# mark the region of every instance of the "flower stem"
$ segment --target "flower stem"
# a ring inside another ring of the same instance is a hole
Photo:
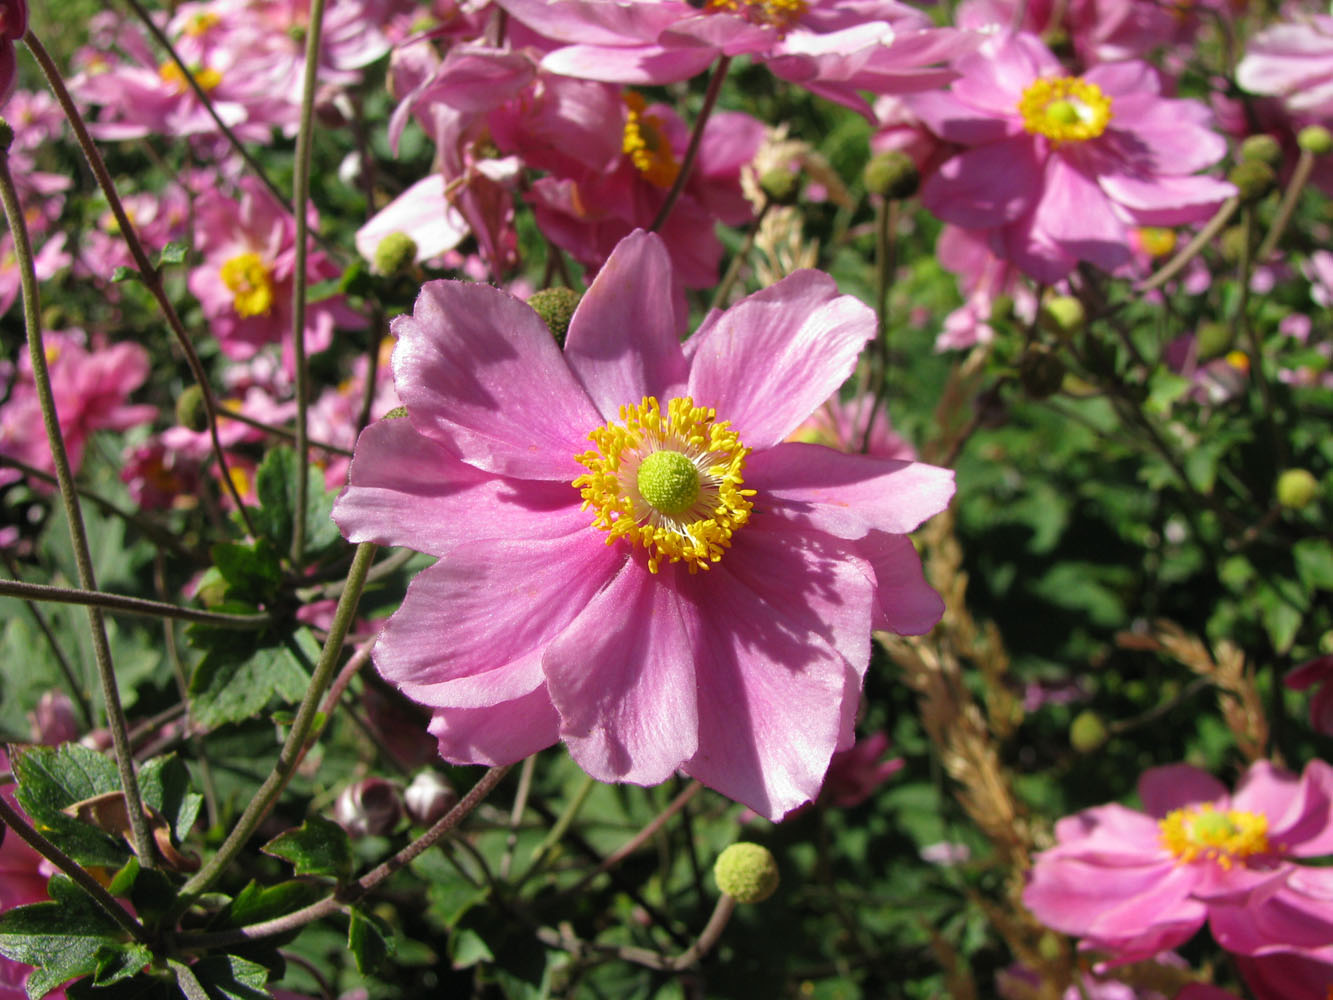
[[[292,564],[299,569],[303,561],[308,490],[307,470],[309,458],[308,422],[308,399],[309,393],[304,334],[307,306],[307,259],[309,247],[309,188],[314,119],[314,101],[317,78],[325,0],[310,0],[307,28],[301,109],[295,151],[292,209],[295,222],[295,253],[294,257],[292,321],[295,376],[295,394],[297,407],[295,445],[298,461],[291,555]]]
[[[149,937],[144,927],[95,879],[84,869],[29,824],[24,818],[4,797],[0,796],[0,829],[7,828],[70,878],[94,900],[113,920],[138,941],[148,943]]]
[[[81,680],[76,674],[46,619],[35,601],[25,600],[25,605],[38,628],[46,640],[53,656],[69,690],[70,695],[78,710],[85,731],[91,730],[95,725],[93,711]],[[20,583],[17,563],[7,551],[4,555],[5,564],[13,582]],[[7,580],[0,580],[0,586],[11,581]]]
[[[697,160],[705,126],[715,105],[731,62],[731,57],[722,56],[716,65],[705,95],[703,105],[696,120],[684,158],[675,180],[648,231],[657,232],[661,230],[680,196]]]
[[[0,579],[0,596],[77,605],[140,616],[179,620],[228,629],[253,630],[261,629],[272,623],[272,616],[267,614],[234,614],[211,612],[178,606],[168,603],[92,590],[70,588]]]
[[[0,198],[11,230],[22,290],[22,307],[33,377],[65,512],[80,585],[86,590],[97,590],[86,530],[56,409],[39,318],[38,293],[32,251],[25,220],[9,168],[7,145],[0,153]],[[143,807],[128,738],[126,717],[122,708],[105,624],[100,607],[88,606],[88,613],[94,656],[104,698],[106,714],[136,853],[144,866],[152,868],[156,855]],[[7,581],[9,587],[33,587]]]
[[[725,307],[728,296],[753,248],[760,228],[772,205],[772,201],[765,197],[761,207],[749,227],[742,247],[732,259],[722,281],[716,291],[711,303],[711,309],[720,309]]]
[[[592,777],[585,775],[582,782],[563,812],[557,819],[546,836],[534,851],[530,865],[517,881],[516,886],[521,886],[541,870],[551,851],[564,836],[597,782]]]
[[[881,199],[876,205],[876,313],[877,321],[875,347],[876,370],[871,405],[859,449],[864,452],[868,449],[873,427],[880,407],[885,405],[889,382],[890,356],[888,317],[888,298],[895,268],[896,248],[894,237],[898,216],[898,204],[897,200]]]
[[[306,693],[298,709],[273,771],[263,783],[215,854],[182,886],[178,908],[185,906],[215,883],[267,815],[294,772],[305,751],[306,743],[314,725],[320,700],[333,678],[346,636],[354,619],[357,605],[377,549],[373,543],[362,543],[358,547],[348,575],[348,583],[339,601],[319,660]]]
[[[1315,163],[1315,155],[1308,150],[1302,150],[1280,203],[1275,217],[1268,232],[1255,254],[1254,261],[1260,265],[1271,256],[1295,212],[1300,196],[1310,177]]]
[[[1159,270],[1136,286],[1136,290],[1142,292],[1158,288],[1177,275],[1223,228],[1240,205],[1240,197],[1232,196],[1221,205],[1217,212],[1186,246],[1179,251]]]
[[[202,392],[213,451],[224,487],[229,491],[247,531],[254,537],[256,533],[236,484],[232,481],[217,429],[217,405],[205,371],[183,323],[166,293],[157,268],[153,266],[125,210],[111,177],[78,109],[67,89],[57,67],[31,29],[24,35],[24,42],[35,59],[69,122],[77,142],[105,197],[145,286],[158,304]]]

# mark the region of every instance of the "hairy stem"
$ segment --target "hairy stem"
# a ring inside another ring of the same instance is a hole
[[[267,614],[255,614],[251,615],[219,613],[181,607],[168,603],[92,590],[69,588],[10,580],[0,580],[0,596],[78,605],[139,616],[178,620],[229,629],[258,630],[272,623],[272,617]]]

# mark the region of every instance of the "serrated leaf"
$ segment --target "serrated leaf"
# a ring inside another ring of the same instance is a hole
[[[454,931],[449,940],[449,953],[454,969],[461,969],[492,960],[493,954],[482,938],[474,931],[468,928],[464,928]]]
[[[142,281],[140,274],[136,269],[124,266],[118,266],[112,271],[111,280],[114,283],[122,283],[128,281]]]
[[[280,447],[269,450],[256,473],[255,488],[261,507],[252,515],[256,529],[283,552],[290,546],[299,470],[297,456],[291,448]],[[326,491],[322,471],[311,465],[305,472],[307,477],[306,552],[315,556],[338,542],[342,536],[331,519],[332,506],[337,493]]]
[[[209,1000],[264,1000],[272,997],[266,986],[269,973],[265,966],[228,954],[204,957],[188,968],[197,983],[202,986]]]
[[[306,906],[327,895],[327,887],[316,882],[291,880],[264,887],[251,880],[230,903],[224,919],[225,923],[232,926],[243,926],[277,918]]]
[[[188,255],[189,248],[186,243],[179,241],[173,241],[168,243],[163,247],[159,256],[159,265],[172,265],[184,263]]]
[[[106,952],[136,947],[123,940],[124,934],[118,925],[61,875],[51,881],[51,891],[59,899],[19,907],[0,914],[0,955],[37,968],[28,977],[27,988],[29,997],[38,998],[69,979],[95,973]]]
[[[428,895],[432,910],[445,926],[451,928],[474,906],[484,901],[490,895],[486,886],[477,886],[462,880],[458,879],[444,882],[435,881],[428,884]]]
[[[282,577],[281,565],[277,550],[268,539],[262,538],[251,544],[226,542],[216,544],[209,550],[216,567],[228,584],[227,597],[248,602],[263,603],[271,600],[281,583]]]
[[[351,876],[353,865],[351,845],[347,833],[336,823],[318,816],[307,818],[301,827],[281,834],[262,847],[264,852],[291,862],[296,875],[319,875],[332,877],[342,882]]]
[[[122,868],[115,873],[107,887],[108,892],[113,896],[122,897],[127,897],[132,889],[140,872],[141,868],[137,857],[131,856]]]
[[[119,790],[119,779],[114,763],[94,750],[75,744],[68,744],[58,747],[31,747],[14,756],[12,765],[18,784],[15,798],[38,828],[79,864],[120,869],[131,855],[128,845],[115,839],[93,826],[61,812],[67,807],[94,797]]]
[[[184,763],[173,754],[151,758],[141,766],[138,777],[142,796],[146,804],[157,810],[169,823],[173,834],[178,842],[184,839],[193,827],[203,803],[203,796],[190,790],[190,775]]]
[[[1293,644],[1303,616],[1301,611],[1283,598],[1274,590],[1266,586],[1259,589],[1257,599],[1262,622],[1274,649],[1280,655],[1287,653]]]
[[[93,982],[99,986],[107,986],[123,980],[135,975],[153,960],[152,951],[144,945],[135,943],[115,948],[101,947],[94,955],[95,967],[93,975]]]
[[[374,973],[384,961],[396,952],[392,930],[379,919],[357,907],[352,907],[349,912],[348,948],[354,959],[358,971],[364,975]]]
[[[301,628],[287,636],[281,642],[253,647],[247,651],[229,647],[212,649],[196,667],[190,683],[191,713],[195,722],[209,729],[258,715],[275,695],[289,702],[299,701],[308,687],[311,669],[320,654],[319,645],[307,629]]]

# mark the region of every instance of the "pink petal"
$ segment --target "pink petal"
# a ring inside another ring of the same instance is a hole
[[[588,528],[591,515],[580,511],[581,495],[568,483],[508,479],[487,474],[459,460],[444,446],[418,432],[407,419],[385,419],[369,426],[361,435],[349,471],[349,486],[334,504],[333,518],[349,541],[405,546],[437,556],[455,545],[474,540],[517,537],[529,539],[563,537]]]
[[[941,90],[912,95],[905,102],[930,130],[946,141],[969,146],[998,142],[1017,132],[1019,127],[1015,121],[1006,118],[980,113],[976,107],[963,101],[949,92]]]
[[[1052,157],[1048,164],[1045,187],[1034,212],[1034,225],[1072,256],[1095,263],[1104,270],[1112,270],[1129,258],[1128,237],[1124,224],[1116,217],[1109,201],[1093,180],[1058,156]]]
[[[858,454],[848,454],[818,445],[788,442],[750,455],[745,470],[745,483],[758,491],[755,501],[778,516],[796,520],[816,530],[851,539],[863,537],[872,530],[905,535],[946,508],[954,491],[952,471],[921,463],[880,459]]]
[[[1207,219],[1225,199],[1235,194],[1235,187],[1228,182],[1204,176],[1161,176],[1149,179],[1119,174],[1104,174],[1097,179],[1101,189],[1112,201],[1128,210],[1136,222],[1143,225],[1176,226]]]
[[[700,625],[700,641],[695,651],[699,702],[699,748],[685,772],[774,820],[817,796],[833,752],[841,744],[850,745],[860,678],[868,663],[871,586],[868,567],[849,554],[770,519],[756,518],[737,535],[733,547],[709,570],[685,581],[687,594]]]
[[[1194,767],[1182,764],[1153,767],[1141,775],[1138,784],[1138,793],[1146,813],[1160,819],[1175,810],[1190,805],[1209,803],[1215,804],[1220,808],[1229,808],[1227,791],[1224,785],[1214,777]]]
[[[1333,944],[1333,913],[1330,909],[1330,897],[1324,892],[1309,894],[1288,885],[1261,901],[1249,900],[1233,904],[1211,904],[1209,915],[1209,926],[1217,942],[1229,951],[1241,954],[1255,954],[1267,949],[1311,949]]]
[[[445,181],[442,175],[433,173],[414,184],[377,213],[356,233],[355,242],[358,252],[367,260],[373,262],[377,248],[385,237],[395,233],[404,233],[413,239],[417,248],[416,261],[428,259],[455,247],[466,237],[469,231],[466,221],[449,202],[444,192]]]
[[[637,229],[617,245],[582,299],[570,323],[564,352],[566,361],[606,420],[618,419],[621,406],[638,403],[647,394],[663,401],[678,393],[687,376],[687,364],[680,344],[681,323],[673,306],[672,263],[661,237]]]
[[[851,375],[862,347],[876,334],[874,312],[852,296],[838,295],[833,279],[815,271],[800,271],[742,300],[723,313],[712,313],[686,347],[692,363],[688,391],[698,405],[717,408],[718,419],[730,421],[745,445],[756,450],[771,447],[786,438]]]
[[[411,315],[398,317],[391,328],[399,340],[392,357],[397,390],[416,428],[444,444],[467,463],[491,472],[523,478],[573,481],[583,470],[573,458],[586,450],[586,434],[604,422],[565,362],[548,329],[532,309],[514,297],[489,286],[442,280],[424,284]]]
[[[547,650],[542,660],[552,698],[562,718],[561,735],[575,760],[595,779],[655,784],[665,780],[693,755],[698,743],[695,678],[695,650],[699,643],[696,621],[682,609],[675,587],[681,567],[667,566],[657,575],[649,573],[642,559],[631,559]]]
[[[548,72],[583,79],[643,86],[677,82],[690,79],[707,69],[718,53],[711,48],[689,47],[664,49],[656,45],[616,47],[602,47],[590,44],[574,44],[554,50],[542,59],[541,68]]]
[[[1017,219],[1030,208],[1040,193],[1043,172],[1035,141],[1028,134],[967,150],[948,160],[925,183],[921,192],[922,202],[927,209],[946,222],[973,229],[993,228]]]
[[[624,45],[653,40],[663,31],[682,19],[694,16],[697,12],[687,4],[671,0],[649,3],[618,0],[504,0],[500,4],[510,15],[546,37],[557,41],[580,42],[592,45]]]
[[[558,742],[559,719],[543,686],[527,694],[483,708],[453,709],[436,709],[427,730],[438,739],[440,756],[451,763],[499,766],[516,762]]]
[[[497,539],[458,546],[412,581],[401,607],[386,623],[373,655],[381,674],[413,699],[436,708],[484,706],[525,693],[542,682],[537,665],[542,650],[575,619],[625,561],[623,547],[603,545],[603,534],[585,526],[563,538],[529,539]]]
[[[904,536],[872,532],[856,546],[858,554],[869,562],[875,575],[876,597],[871,628],[903,635],[920,635],[929,632],[941,618],[945,608],[943,599],[925,580],[919,555],[910,539]]]

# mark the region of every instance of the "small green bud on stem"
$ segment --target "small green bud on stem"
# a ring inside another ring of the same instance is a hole
[[[780,878],[776,860],[768,849],[760,845],[747,842],[740,842],[727,847],[719,856],[714,867],[714,874],[720,891],[742,903],[757,903],[768,899],[777,889]]]

